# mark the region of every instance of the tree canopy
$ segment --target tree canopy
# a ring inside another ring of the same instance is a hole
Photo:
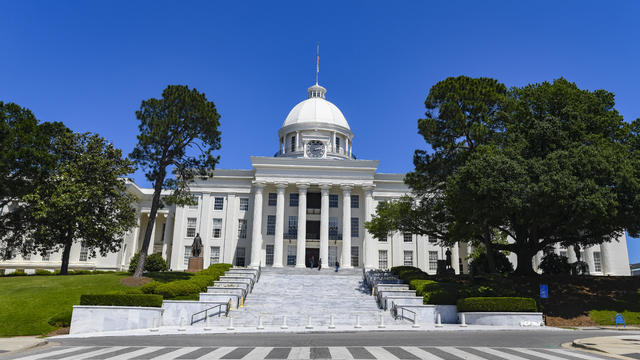
[[[614,240],[627,229],[637,235],[640,223],[640,159],[638,145],[638,121],[628,125],[614,107],[614,95],[604,90],[591,91],[579,89],[575,84],[563,79],[506,90],[495,81],[460,77],[446,79],[432,88],[426,102],[427,118],[418,121],[420,132],[433,150],[432,154],[418,149],[414,157],[415,171],[407,175],[407,182],[414,192],[409,220],[421,216],[434,216],[434,211],[445,212],[449,217],[435,216],[435,221],[422,221],[421,233],[429,234],[438,228],[446,228],[448,237],[441,240],[445,243],[482,238],[490,247],[515,253],[518,257],[518,274],[533,273],[532,257],[547,246],[555,244],[584,246]],[[490,234],[496,229],[512,239],[508,244],[497,242]],[[383,208],[380,216],[374,216],[372,223],[393,225],[392,221],[382,221],[385,213]],[[424,206],[424,197],[438,199],[437,206]],[[491,84],[491,101],[480,101],[487,92],[487,84]],[[389,230],[403,228],[390,226]]]
[[[220,149],[219,115],[213,102],[207,100],[206,95],[184,85],[170,85],[164,90],[160,99],[153,98],[143,101],[135,116],[140,120],[138,142],[130,156],[145,173],[146,178],[151,182],[154,191],[149,218],[137,268],[133,276],[138,278],[142,275],[157,211],[166,203],[187,204],[193,201],[189,192],[189,184],[198,176],[208,176],[219,160],[219,156],[214,156],[214,151]],[[171,193],[162,199],[161,194],[164,188]],[[175,175],[171,177],[170,170]]]

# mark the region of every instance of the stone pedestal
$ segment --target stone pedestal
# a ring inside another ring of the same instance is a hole
[[[198,272],[202,270],[203,268],[203,258],[201,257],[190,257],[189,259],[187,272]]]

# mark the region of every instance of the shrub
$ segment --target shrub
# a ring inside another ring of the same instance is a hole
[[[201,287],[197,283],[190,280],[180,280],[172,282],[163,284],[156,287],[154,293],[168,299],[171,298],[199,293],[201,291]]]
[[[533,298],[515,297],[473,297],[458,300],[457,305],[457,310],[460,312],[536,312],[537,310],[536,302]]]
[[[92,305],[115,306],[128,306],[151,307],[161,307],[163,298],[159,295],[141,294],[102,294],[98,295],[81,295],[80,304],[83,305]]]
[[[418,268],[410,266],[400,266],[391,268],[391,272],[396,275],[400,279],[406,283],[408,283],[412,280],[419,279],[428,279],[429,275]]]
[[[43,269],[36,269],[35,271],[35,275],[52,275],[54,274],[50,271]]]
[[[489,273],[489,267],[487,255],[486,253],[480,253],[477,257],[473,259],[470,265],[471,271],[472,274],[477,275],[475,274]],[[514,271],[513,266],[506,255],[501,252],[494,252],[494,259],[497,272],[502,273],[510,273]]]
[[[168,271],[168,266],[167,262],[163,259],[161,254],[157,253],[153,253],[155,254],[148,255],[145,261],[144,271],[151,272]],[[133,274],[137,266],[139,257],[139,253],[136,253],[131,260],[128,271]]]
[[[422,287],[422,291],[424,302],[425,304],[448,305],[455,305],[459,297],[459,287],[456,283],[446,282],[434,282],[430,283],[425,283]]]
[[[158,286],[162,284],[161,283],[157,281],[152,281],[150,282],[145,284],[139,289],[145,294],[153,294]]]
[[[56,314],[51,317],[47,321],[49,325],[57,327],[69,327],[71,322],[72,313],[72,309],[68,309],[68,310],[63,311]]]
[[[420,296],[424,296],[424,287],[431,284],[436,283],[436,281],[432,280],[431,280],[414,279],[409,282],[409,286],[411,290],[416,290],[416,295]]]
[[[543,272],[545,274],[550,274],[561,275],[559,274],[568,275],[571,270],[571,266],[568,262],[567,257],[553,253],[554,252],[550,252],[545,254],[539,266],[539,267]]]

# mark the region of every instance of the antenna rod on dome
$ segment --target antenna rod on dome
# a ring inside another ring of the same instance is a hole
[[[316,75],[316,80],[315,84],[318,85],[319,69],[319,63],[320,59],[319,54],[319,41],[317,44],[317,58]]]

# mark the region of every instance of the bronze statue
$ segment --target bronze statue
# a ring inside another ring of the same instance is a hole
[[[192,246],[191,253],[192,257],[200,257],[202,250],[203,245],[201,239],[199,235],[199,233],[197,233],[193,241]]]

